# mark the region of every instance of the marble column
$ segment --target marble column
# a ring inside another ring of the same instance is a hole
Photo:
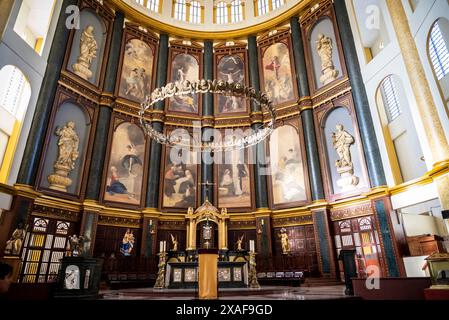
[[[396,34],[398,42],[412,88],[417,104],[419,113],[432,157],[434,167],[439,163],[449,160],[449,150],[448,141],[442,126],[441,122],[423,66],[419,56],[415,41],[411,32],[406,14],[401,0],[386,0]],[[449,179],[448,174],[436,179],[436,183],[440,199],[443,209],[449,209]]]
[[[52,44],[47,63],[47,68],[44,76],[36,105],[35,111],[24,152],[20,169],[18,174],[17,183],[28,185],[34,185],[47,129],[60,74],[63,64],[65,53],[70,31],[65,25],[68,15],[64,12],[69,5],[78,5],[78,0],[64,0],[61,9]]]
[[[145,206],[148,208],[157,208],[159,201],[159,187],[161,164],[162,145],[154,140],[151,140],[151,144],[149,161],[150,161],[148,182],[146,202]],[[159,44],[159,52],[156,79],[156,86],[159,87],[165,86],[167,79],[168,57],[168,36],[165,34],[161,34]],[[163,130],[163,122],[153,122],[153,128],[161,133]],[[161,101],[155,104],[155,109],[162,111],[165,107],[165,101]]]
[[[203,159],[201,166],[202,170],[201,180],[202,182],[201,189],[201,199],[203,203],[207,198],[212,204],[213,202],[214,187],[213,189],[214,176],[213,172],[214,166],[210,160],[212,159],[212,153],[206,153],[202,155]],[[213,80],[213,42],[208,40],[204,42],[204,55],[203,78],[207,80]],[[212,117],[214,113],[214,101],[212,93],[207,93],[203,95],[203,115],[205,118]],[[203,128],[203,142],[210,142],[211,134],[211,130],[207,128]]]
[[[104,166],[110,124],[112,112],[111,108],[113,103],[110,98],[113,94],[117,77],[118,63],[120,57],[122,34],[123,36],[124,16],[122,12],[116,12],[116,16],[114,21],[112,38],[110,48],[109,57],[106,69],[105,82],[102,97],[102,102],[99,108],[99,113],[96,127],[93,151],[92,156],[86,193],[86,199],[97,201],[99,199],[101,184],[101,178]]]
[[[360,69],[352,31],[345,3],[345,0],[335,0],[334,5],[342,45],[344,53],[349,77],[352,89],[357,119],[369,176],[372,187],[386,186],[386,180],[376,136],[363,80]]]
[[[299,106],[301,111],[301,117],[303,128],[309,173],[309,177],[311,189],[312,199],[316,201],[324,198],[323,184],[316,138],[314,125],[312,104],[309,89],[303,44],[299,21],[297,17],[293,17],[290,21],[292,36],[293,48],[297,78],[300,100]]]
[[[268,208],[268,200],[267,181],[265,173],[267,167],[265,163],[265,146],[264,148],[265,141],[259,143],[251,149],[253,153],[255,161],[254,170],[254,176],[256,200],[256,208]],[[260,90],[258,63],[258,54],[256,37],[251,35],[248,39],[248,50],[249,64],[250,86],[254,88],[256,91]],[[253,114],[261,113],[260,106],[252,102],[251,106],[251,110]],[[256,131],[260,128],[262,124],[260,120],[251,124],[252,129]]]

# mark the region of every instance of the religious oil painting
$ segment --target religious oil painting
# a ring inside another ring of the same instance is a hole
[[[289,49],[287,45],[283,43],[275,43],[268,47],[264,52],[262,58],[262,64],[261,68],[263,79],[263,88],[273,102],[275,106],[294,100],[295,96],[293,84],[294,79],[292,75],[292,69]]]
[[[171,67],[170,82],[183,84],[186,79],[191,82],[199,80],[200,70],[198,61],[190,54],[181,53],[176,55],[171,63]],[[198,100],[199,102],[198,94],[189,94],[185,95],[181,95],[175,96],[169,99],[169,111],[198,114],[199,110]]]
[[[185,151],[187,150],[166,147],[165,162],[163,177],[163,198],[162,203],[164,208],[177,208],[186,209],[190,207],[195,207],[197,202],[198,178],[198,168],[197,164],[196,153]]]
[[[227,55],[222,57],[219,61],[217,68],[217,80],[223,80],[229,83],[238,83],[245,84],[245,74],[244,63],[241,57],[237,55]],[[234,96],[230,96],[218,95],[218,113],[232,113],[247,112],[247,101],[243,98],[239,98]]]
[[[276,129],[270,138],[269,148],[270,156],[270,172],[272,192],[272,200],[274,205],[303,201],[307,200],[304,169],[298,131],[292,125],[285,125]]]
[[[113,137],[107,175],[107,180],[104,200],[129,204],[134,205],[140,205],[141,201],[142,184],[143,180],[143,172],[145,149],[145,139],[142,130],[136,125],[128,122],[124,122],[116,127]]]
[[[153,49],[148,44],[138,39],[132,39],[125,44],[122,70],[121,72],[119,94],[120,96],[139,103],[143,102],[146,96],[151,93],[151,83],[154,54]]]
[[[251,207],[252,203],[251,198],[251,182],[250,169],[245,158],[245,154],[247,154],[243,148],[239,150],[234,150],[222,153],[222,163],[217,165],[218,177],[218,206],[226,208],[238,208]]]

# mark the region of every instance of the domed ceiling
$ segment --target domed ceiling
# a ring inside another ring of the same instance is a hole
[[[277,26],[289,18],[302,12],[306,7],[310,7],[315,1],[310,0],[184,0],[110,0],[116,7],[125,13],[127,17],[131,17],[136,21],[160,31],[175,35],[200,39],[225,39],[241,37]]]

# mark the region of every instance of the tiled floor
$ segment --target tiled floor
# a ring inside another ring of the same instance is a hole
[[[344,293],[344,286],[297,287],[274,287],[264,286],[259,289],[219,289],[219,300],[326,300],[343,299],[348,298]],[[167,289],[161,290],[150,288],[142,288],[140,289],[106,290],[100,292],[105,300],[192,300],[197,299],[197,291],[188,289]]]

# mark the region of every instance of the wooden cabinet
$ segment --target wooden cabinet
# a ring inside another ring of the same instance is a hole
[[[407,240],[411,256],[418,256],[429,255],[435,252],[445,252],[443,244],[443,238],[436,235],[422,235],[420,236],[407,237]]]

